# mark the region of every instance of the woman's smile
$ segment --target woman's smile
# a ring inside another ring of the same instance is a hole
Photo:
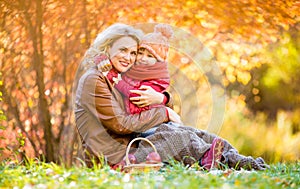
[[[137,43],[133,38],[126,36],[127,37],[123,37],[115,41],[113,45],[110,48],[108,52],[109,53],[112,64],[117,71],[121,73],[121,72],[125,72],[132,66],[136,59],[137,51]]]

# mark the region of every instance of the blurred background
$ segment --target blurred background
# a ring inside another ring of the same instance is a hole
[[[222,126],[216,133],[228,140],[243,154],[264,157],[268,163],[298,161],[300,156],[300,0],[272,0],[266,1],[250,0],[230,1],[208,0],[188,1],[174,0],[158,1],[140,0],[136,1],[70,0],[0,0],[0,105],[0,160],[11,159],[19,160],[35,157],[68,165],[75,162],[80,153],[80,146],[72,112],[72,103],[73,83],[83,55],[98,33],[110,25],[119,22],[134,25],[141,23],[165,23],[188,32],[200,41],[209,51],[221,72],[221,82],[224,88],[226,98],[223,114],[221,118]],[[169,59],[173,83],[186,80],[187,84],[183,89],[184,95],[178,96],[179,91],[173,90],[176,103],[175,110],[181,114],[185,123],[204,130],[212,119],[213,106],[210,79],[196,67],[197,61],[185,54],[172,49]],[[193,44],[186,44],[190,49],[194,48]],[[188,95],[196,92],[196,97]]]

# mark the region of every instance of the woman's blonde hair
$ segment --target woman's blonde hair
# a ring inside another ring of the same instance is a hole
[[[136,29],[131,26],[125,24],[117,23],[112,25],[97,35],[96,39],[94,41],[88,50],[87,50],[83,59],[82,66],[86,69],[92,67],[90,66],[95,66],[94,59],[95,56],[101,54],[107,54],[108,48],[112,46],[115,41],[122,37],[127,36],[133,38],[138,44],[143,34],[144,33],[140,30]]]

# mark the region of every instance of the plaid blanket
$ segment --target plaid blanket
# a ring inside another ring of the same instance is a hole
[[[156,130],[155,133],[147,137],[155,146],[162,159],[163,162],[166,162],[172,159],[182,162],[186,165],[191,165],[197,162],[211,146],[213,139],[219,136],[217,136],[208,132],[190,127],[184,126],[180,126],[173,123],[161,124]],[[262,170],[268,167],[262,158],[255,159],[250,156],[247,157],[240,154],[238,152],[228,141],[222,139],[224,142],[224,148],[222,162],[224,165],[228,165],[228,167],[238,169],[242,168],[247,169],[251,169]],[[153,149],[150,144],[142,140],[134,154],[138,162],[144,162],[148,154],[153,151]]]

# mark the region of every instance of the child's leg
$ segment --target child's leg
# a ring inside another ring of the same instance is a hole
[[[146,137],[154,134],[158,127],[159,126],[156,126],[143,132],[137,135],[138,137],[142,137],[146,138]],[[173,127],[179,127],[180,125],[176,123],[170,122],[168,122],[168,126],[169,125]]]
[[[154,127],[143,132],[138,135],[140,137],[146,138],[148,136],[153,135],[158,127],[157,125],[156,127]]]

